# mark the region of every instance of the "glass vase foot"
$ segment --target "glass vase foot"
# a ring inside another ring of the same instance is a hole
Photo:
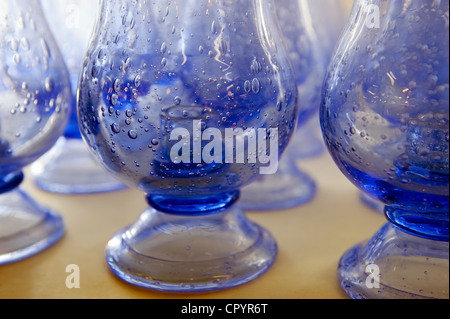
[[[414,236],[402,231],[389,223],[383,226],[373,238],[354,247],[345,253],[339,262],[338,271],[338,276],[342,287],[351,298],[358,299],[449,299],[449,241],[437,241]]]
[[[268,270],[276,259],[277,251],[277,244],[271,234],[263,228],[249,221],[243,212],[235,206],[224,211],[203,216],[186,216],[163,213],[151,208],[147,209],[133,225],[117,233],[109,242],[106,248],[106,256],[109,266],[116,275],[125,281],[138,286],[159,291],[174,292],[199,292],[217,290],[233,287],[246,283],[258,277]]]
[[[85,194],[118,191],[126,188],[126,186],[115,179],[95,160],[84,143],[82,139],[73,139],[61,137],[53,148],[46,154],[30,166],[30,172],[37,187],[45,191],[62,194]]]
[[[289,156],[285,156],[280,162],[279,170],[274,175],[264,175],[258,180],[242,189],[239,204],[242,209],[249,211],[270,211],[288,209],[305,204],[312,200],[316,196],[317,188],[315,181],[310,176],[298,169],[294,161]]]
[[[21,189],[17,188],[0,195],[0,265],[15,262],[27,258],[40,252],[46,249],[58,241],[64,233],[64,224],[61,216],[38,204]]]

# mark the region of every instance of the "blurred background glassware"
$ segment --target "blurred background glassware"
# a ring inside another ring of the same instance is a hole
[[[68,68],[72,87],[72,113],[65,132],[52,149],[30,166],[30,173],[37,187],[43,190],[55,193],[70,194],[84,194],[114,191],[124,189],[125,185],[115,179],[95,160],[82,139],[78,124],[76,108],[76,100],[77,88],[84,56],[94,27],[98,9],[98,0],[40,0],[42,8]]]
[[[360,192],[359,193],[359,197],[362,203],[375,212],[378,213],[384,214],[384,210],[385,206],[382,202],[366,193],[362,191]]]
[[[0,264],[11,263],[38,253],[58,241],[64,231],[64,224],[60,215],[38,204],[19,187],[24,176],[22,169],[37,159],[54,145],[56,141],[63,133],[69,117],[70,109],[70,84],[67,69],[48,27],[38,0],[2,0],[0,4]]]
[[[317,190],[316,182],[296,165],[298,161],[306,158],[319,156],[325,150],[321,136],[318,116],[319,112],[321,92],[324,77],[335,46],[347,19],[347,12],[344,0],[277,0],[275,4],[277,9],[277,16],[296,75],[296,82],[298,86],[300,111],[297,131],[280,163],[280,168],[277,174],[264,176],[259,180],[243,189],[240,204],[244,210],[261,211],[287,209],[305,204],[314,198]]]
[[[449,1],[369,1],[357,0],[354,5],[350,19],[333,60],[324,90],[320,116],[325,140],[330,153],[343,173],[360,189],[372,197],[384,203],[388,223],[373,237],[349,250],[340,260],[338,274],[343,288],[351,298],[449,298],[448,236],[449,214],[449,68]]]
[[[109,242],[106,250],[107,260],[114,273],[127,282],[153,290],[192,292],[222,289],[246,283],[267,271],[276,259],[278,245],[268,231],[248,219],[235,203],[239,197],[239,189],[255,180],[267,166],[262,160],[267,154],[281,156],[295,130],[298,113],[297,93],[291,65],[283,46],[274,15],[272,1],[252,0],[221,1],[187,0],[176,2],[166,0],[138,1],[113,0],[101,2],[100,18],[84,64],[79,90],[78,109],[82,134],[92,150],[110,172],[126,184],[144,191],[149,206],[134,224],[117,233]],[[260,141],[253,151],[250,146],[256,138]],[[227,133],[232,133],[231,140],[222,139]],[[170,137],[174,132],[184,132],[180,136]],[[258,137],[252,134],[251,129],[258,130]],[[269,149],[267,144],[275,145],[277,150]]]

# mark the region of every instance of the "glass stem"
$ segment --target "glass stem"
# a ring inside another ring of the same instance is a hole
[[[449,241],[449,227],[448,212],[430,212],[428,213],[411,211],[387,206],[385,209],[385,214],[388,220],[395,226],[403,231],[416,236],[437,241]]]
[[[155,194],[147,194],[146,197],[147,203],[153,208],[161,212],[176,215],[194,216],[203,215],[207,215],[221,212],[231,207],[239,198],[240,191],[236,191],[234,192],[219,193],[214,195],[194,196],[196,197],[186,196],[167,196]]]

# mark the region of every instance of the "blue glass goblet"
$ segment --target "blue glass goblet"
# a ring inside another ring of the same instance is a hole
[[[300,109],[298,123],[298,128],[285,154],[280,162],[280,168],[276,174],[264,176],[259,180],[243,189],[240,204],[245,210],[259,211],[287,209],[305,204],[314,198],[317,191],[316,182],[307,174],[299,169],[297,161],[303,159],[320,155],[324,149],[323,142],[320,136],[320,128],[318,116],[323,79],[335,45],[346,20],[345,12],[342,1],[332,0],[277,0],[275,3],[277,11],[277,16],[287,47],[289,55],[294,67],[298,89]]]
[[[298,114],[297,93],[290,63],[282,44],[271,1],[251,0],[222,1],[190,0],[175,2],[166,0],[148,1],[111,0],[101,2],[100,16],[84,65],[79,87],[78,110],[81,132],[96,156],[111,173],[126,184],[144,191],[148,207],[134,224],[117,233],[107,244],[106,255],[110,268],[122,279],[138,286],[163,291],[206,291],[226,288],[242,284],[254,279],[269,269],[277,256],[277,243],[268,231],[250,221],[235,204],[239,197],[239,189],[255,180],[259,174],[270,174],[276,171],[278,158],[285,149],[295,129]]]
[[[83,141],[79,129],[76,108],[76,94],[82,63],[97,15],[98,1],[90,0],[41,0],[41,4],[48,23],[56,40],[68,68],[72,87],[72,113],[63,137],[61,136],[54,147],[38,160],[31,165],[30,172],[36,186],[43,190],[55,193],[70,194],[84,194],[113,191],[122,189],[126,186],[113,178],[94,158]]]
[[[332,156],[341,170],[358,188],[385,205],[385,214],[389,222],[371,239],[356,246],[343,255],[339,264],[338,273],[343,289],[353,298],[449,298],[448,268],[449,182],[449,44],[449,1],[369,1],[357,0],[354,5],[351,17],[336,53],[324,89],[321,119],[325,141]]]
[[[49,30],[38,0],[6,0],[0,2],[0,264],[14,262],[35,254],[55,243],[63,235],[64,227],[62,218],[57,214],[38,204],[19,187],[24,177],[22,169],[50,149],[63,132],[69,117],[70,85],[66,67]]]

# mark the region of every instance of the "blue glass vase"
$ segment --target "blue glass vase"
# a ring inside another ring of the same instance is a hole
[[[321,116],[324,138],[332,156],[343,173],[362,191],[383,203],[388,222],[373,238],[350,249],[340,260],[338,274],[343,288],[352,298],[449,298],[448,242],[449,208],[449,40],[449,1],[367,1],[357,0],[354,5],[350,20],[333,60],[324,90]]]
[[[300,109],[297,131],[280,163],[280,168],[277,174],[264,176],[259,180],[243,189],[240,204],[244,209],[254,211],[261,211],[287,209],[308,203],[315,197],[317,190],[316,182],[298,167],[297,162],[307,158],[319,156],[325,148],[321,136],[318,114],[319,112],[321,91],[326,69],[339,36],[346,22],[346,16],[342,0],[277,0],[275,3],[277,11],[277,16],[294,69],[298,89]]]
[[[67,69],[52,36],[37,0],[6,0],[0,2],[0,264],[15,262],[35,254],[55,243],[64,232],[63,220],[58,214],[36,203],[20,186],[24,176],[22,169],[36,160],[53,146],[56,141],[63,133],[68,120],[70,109],[70,85]]]
[[[174,292],[192,292],[222,289],[243,284],[258,277],[271,267],[277,256],[277,243],[266,229],[250,221],[238,207],[239,189],[257,179],[260,174],[270,174],[276,171],[279,157],[286,147],[295,130],[298,113],[297,93],[290,63],[283,45],[273,12],[273,1],[249,0],[226,1],[190,0],[175,2],[166,0],[148,1],[111,0],[101,2],[100,17],[84,63],[79,89],[78,110],[81,132],[93,152],[109,172],[126,184],[142,191],[149,206],[134,224],[118,232],[108,243],[106,249],[107,262],[114,273],[127,282],[150,289]]]
[[[67,194],[84,194],[113,191],[122,189],[126,186],[113,178],[94,158],[83,141],[79,130],[76,109],[76,91],[81,70],[82,62],[97,15],[98,1],[92,0],[40,0],[45,16],[60,49],[69,71],[72,89],[72,111],[69,122],[64,133],[52,149],[30,166],[30,173],[37,187],[48,192]]]

